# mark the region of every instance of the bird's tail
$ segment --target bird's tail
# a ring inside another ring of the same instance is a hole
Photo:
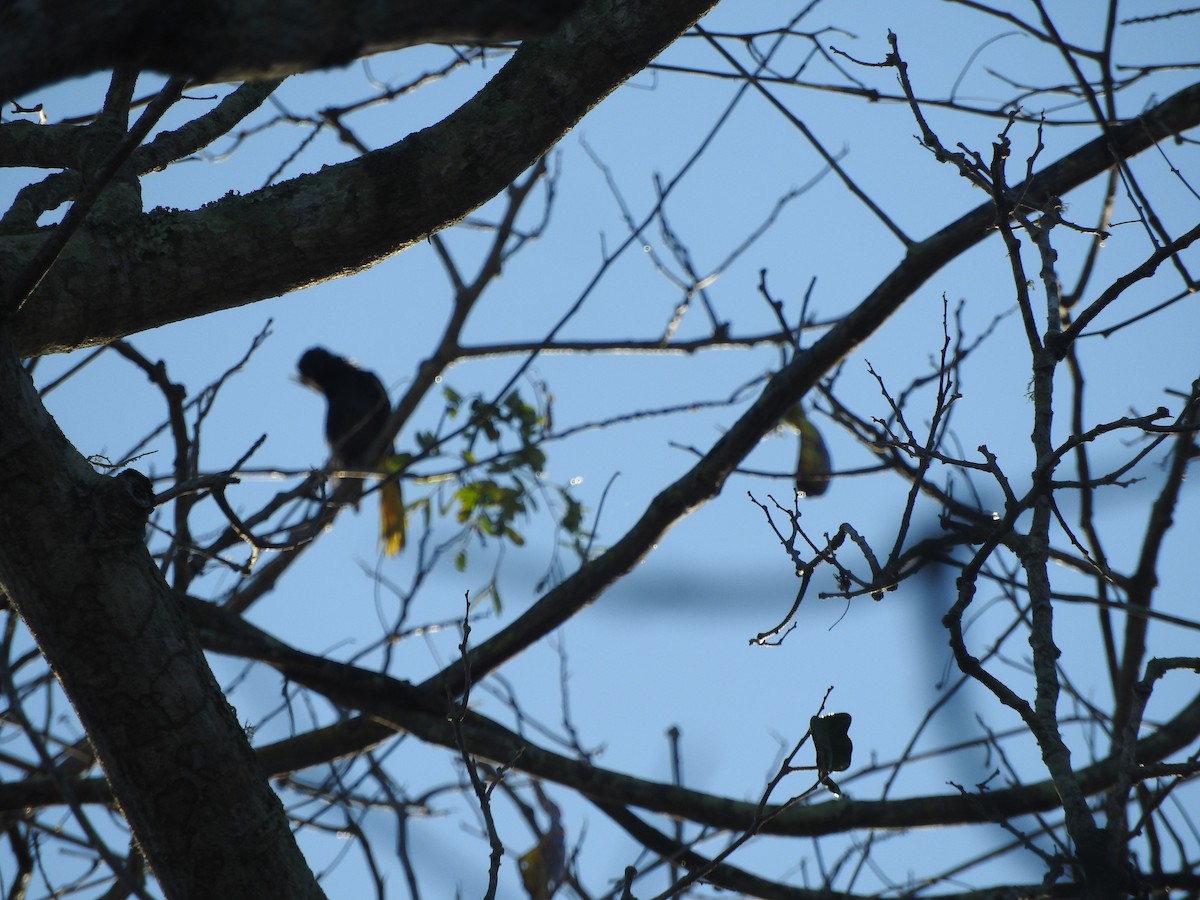
[[[379,491],[380,503],[380,531],[384,552],[388,555],[395,555],[404,547],[406,534],[406,513],[398,480],[393,479],[384,483]]]

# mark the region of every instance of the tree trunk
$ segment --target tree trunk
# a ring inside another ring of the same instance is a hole
[[[46,410],[11,348],[6,331],[0,334],[0,586],[23,618],[83,723],[123,812],[167,898],[243,897],[251,884],[255,897],[312,898],[324,896],[296,846],[280,801],[272,791],[236,717],[212,675],[193,632],[146,549],[143,531],[154,502],[150,481],[130,469],[111,477],[101,475],[70,445]]]

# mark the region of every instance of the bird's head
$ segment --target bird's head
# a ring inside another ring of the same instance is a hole
[[[299,360],[297,381],[302,384],[320,392],[325,393],[331,384],[348,369],[356,368],[349,361],[328,351],[321,347],[313,347],[305,352]]]

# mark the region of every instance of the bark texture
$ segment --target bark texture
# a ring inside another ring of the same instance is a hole
[[[442,0],[436,4],[418,0],[343,0],[334,4],[317,0],[227,0],[205,3],[165,3],[154,0],[123,0],[105,3],[4,0],[0,5],[0,99],[19,99],[38,88],[67,78],[105,69],[132,67],[203,81],[234,81],[273,77],[349,63],[360,56],[430,42],[467,43],[519,40],[552,32],[579,4],[579,0]]]
[[[172,595],[146,549],[143,532],[154,501],[150,481],[129,469],[113,477],[98,474],[71,446],[43,406],[5,336],[0,332],[0,573],[0,586],[30,629],[86,729],[120,806],[168,898],[245,897],[247,885],[255,885],[254,896],[295,898],[323,896],[296,845],[277,796],[273,793],[236,717],[212,675],[178,599]]]
[[[595,2],[552,37],[524,46],[483,91],[437,126],[357,160],[247,196],[229,196],[200,210],[140,212],[127,202],[96,205],[23,308],[0,329],[0,587],[27,624],[75,708],[144,854],[167,897],[320,897],[321,892],[295,844],[283,811],[205,660],[186,618],[145,548],[143,530],[154,501],[148,481],[134,472],[102,476],[71,446],[42,405],[18,358],[99,343],[157,325],[260,300],[367,267],[467,215],[510,183],[621,82],[640,70],[712,5],[712,0],[675,0],[659,4]],[[178,65],[192,77],[262,75],[284,58],[286,70],[326,65],[411,40],[366,18],[368,4],[204,5],[207,21],[187,23],[190,12],[144,3],[57,4],[0,2],[0,97],[107,65]],[[0,234],[0,285],[19,284],[53,229],[11,225]],[[274,17],[305,19],[291,8],[308,8],[305,26],[318,29],[325,44],[298,56],[274,54],[256,29],[272,30]],[[68,167],[90,151],[61,130],[38,135]],[[151,147],[133,155],[116,182],[128,183],[151,162]],[[449,39],[445,23],[428,25],[430,4],[420,4],[421,35]],[[42,189],[72,192],[83,182],[71,172]],[[219,59],[186,60],[189,49],[223,54]],[[0,137],[0,159],[22,150]],[[400,18],[412,4],[379,4]],[[501,3],[459,3],[454,8],[499,8]],[[323,11],[337,20],[309,21]]]
[[[484,89],[439,124],[355,160],[246,195],[230,195],[195,211],[156,210],[113,227],[98,219],[79,229],[13,325],[13,341],[22,356],[38,355],[94,345],[152,327],[285,294],[308,285],[364,269],[459,220],[500,192],[540,157],[617,86],[644,67],[711,7],[715,0],[665,0],[659,3],[592,2],[551,38],[525,43]],[[0,284],[11,282],[47,236],[44,229],[0,236]]]

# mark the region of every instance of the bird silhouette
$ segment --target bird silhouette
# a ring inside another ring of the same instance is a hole
[[[325,436],[330,448],[333,468],[350,471],[365,471],[394,468],[394,448],[386,447],[376,455],[371,452],[385,429],[391,410],[390,400],[382,382],[376,375],[321,347],[312,347],[301,356],[298,367],[301,382],[323,394],[327,402]],[[386,554],[393,555],[403,547],[405,536],[405,514],[398,479],[389,476],[380,489],[381,537]]]

